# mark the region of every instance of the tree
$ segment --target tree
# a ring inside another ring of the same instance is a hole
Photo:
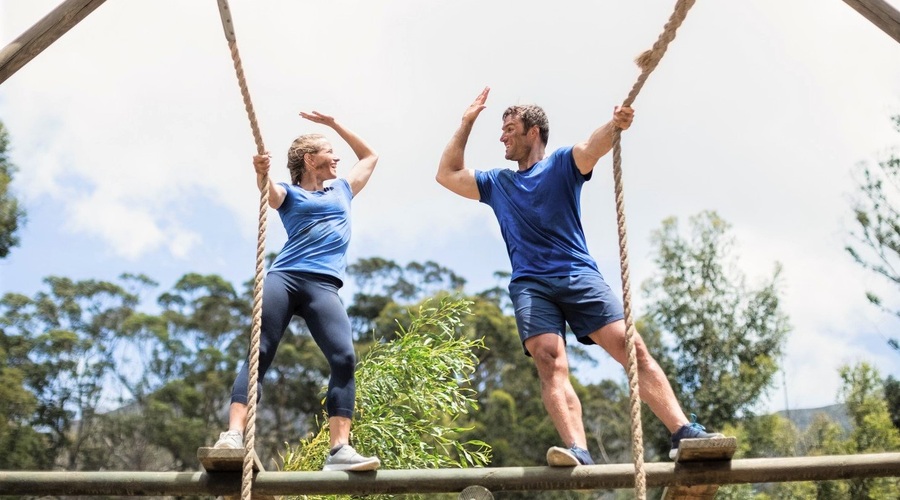
[[[9,143],[8,133],[4,125],[0,121],[0,259],[7,257],[13,247],[19,244],[18,230],[23,226],[26,220],[26,213],[17,200],[9,191],[9,187],[16,169],[9,159],[8,155]]]
[[[892,424],[884,396],[884,386],[877,369],[864,362],[853,366],[845,366],[840,369],[840,375],[843,382],[839,398],[846,406],[853,423],[853,429],[847,447],[849,453],[874,453],[900,450],[900,432]],[[900,483],[896,479],[879,478],[875,479],[855,479],[850,481],[850,494],[852,498],[860,498],[891,499],[900,497]]]
[[[48,469],[52,464],[52,456],[46,452],[48,441],[45,436],[32,427],[37,406],[37,399],[26,387],[26,378],[31,368],[28,356],[31,344],[30,339],[8,334],[0,327],[0,450],[5,450],[0,455],[0,469],[14,470],[35,469]]]
[[[153,443],[171,453],[175,469],[183,470],[197,467],[196,450],[199,443],[211,442],[223,424],[222,419],[229,402],[230,389],[240,361],[246,356],[249,334],[250,302],[236,292],[233,286],[219,276],[190,273],[180,278],[170,291],[161,294],[157,301],[161,309],[160,315],[147,317],[140,326],[143,337],[147,342],[136,360],[143,364],[142,376],[130,390],[146,421],[146,432]]]
[[[370,341],[379,335],[374,332],[376,319],[387,306],[393,302],[413,303],[443,291],[460,292],[465,284],[465,280],[454,272],[432,261],[421,263],[413,261],[402,267],[394,261],[378,257],[362,258],[347,268],[347,274],[355,283],[358,289],[354,296],[348,311],[355,334],[359,340]],[[388,329],[381,333],[382,337],[393,332],[392,324]]]
[[[642,287],[648,301],[645,323],[662,334],[664,352],[653,352],[665,366],[665,357],[670,356],[674,369],[668,373],[676,393],[687,410],[701,415],[705,424],[717,429],[743,415],[751,414],[754,406],[772,385],[789,325],[780,301],[778,283],[780,267],[758,288],[747,287],[745,276],[737,267],[733,251],[734,240],[728,233],[730,226],[715,213],[706,211],[690,219],[691,232],[689,237],[681,236],[676,218],[665,219],[661,228],[653,233],[657,271]]]
[[[115,391],[116,354],[120,346],[120,328],[134,313],[138,298],[117,284],[96,280],[73,281],[67,278],[49,277],[44,281],[50,290],[38,292],[33,299],[17,294],[7,294],[0,302],[0,325],[6,346],[12,347],[6,354],[16,353],[4,372],[10,378],[21,377],[20,387],[27,388],[31,398],[17,390],[17,398],[26,404],[20,408],[34,407],[29,424],[46,439],[45,455],[50,462],[69,470],[90,466],[91,458],[99,453],[91,444],[98,430],[98,414],[102,403],[110,398]]]
[[[900,286],[900,155],[895,148],[886,159],[881,160],[874,166],[864,162],[859,165],[858,196],[854,201],[853,208],[857,225],[855,231],[851,231],[851,236],[856,242],[848,245],[844,248],[859,265],[881,277],[890,285],[895,287]],[[900,305],[886,303],[881,296],[874,292],[869,291],[866,296],[871,303],[896,317],[900,317]],[[900,341],[896,338],[889,338],[887,343],[894,349],[900,352]],[[900,133],[900,114],[892,117],[896,130]]]

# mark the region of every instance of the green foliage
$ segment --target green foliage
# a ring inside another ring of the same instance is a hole
[[[751,413],[756,404],[772,385],[789,326],[780,301],[778,282],[780,267],[758,288],[747,287],[744,275],[737,268],[732,252],[733,240],[728,233],[730,226],[713,212],[704,212],[690,219],[691,232],[688,238],[680,234],[676,218],[667,219],[652,238],[657,252],[654,260],[660,269],[642,286],[648,301],[646,322],[672,344],[667,350],[674,364],[674,371],[669,373],[676,393],[686,409],[699,415],[704,424],[715,430],[743,415]]]
[[[771,415],[755,416],[745,418],[734,424],[728,424],[722,428],[722,432],[729,436],[736,436],[738,444],[738,449],[734,455],[738,458],[756,458],[787,457],[800,455],[802,438],[798,429],[789,419],[776,414]]]
[[[470,303],[466,299],[442,297],[436,306],[428,299],[413,312],[408,327],[399,327],[393,340],[376,344],[361,360],[356,373],[358,414],[353,423],[353,438],[359,451],[381,457],[383,468],[439,468],[481,466],[490,461],[490,446],[477,440],[460,441],[458,436],[467,429],[458,423],[477,407],[473,390],[466,385],[478,359],[473,351],[484,347],[481,339],[467,339],[462,334],[463,326],[461,317],[470,313]],[[283,470],[321,470],[328,447],[327,420],[317,434],[288,449],[284,456]]]
[[[171,455],[171,467],[177,470],[197,468],[196,451],[198,443],[209,442],[220,426],[219,419],[228,401],[229,390],[239,361],[246,351],[246,340],[249,327],[249,302],[239,295],[229,283],[218,276],[189,273],[178,280],[171,290],[160,294],[157,302],[161,310],[157,316],[143,315],[134,319],[130,326],[139,345],[135,351],[129,353],[128,359],[133,365],[142,367],[127,384],[134,406],[146,418],[145,437]]]
[[[9,337],[0,330],[0,451],[0,470],[43,469],[51,465],[50,458],[46,452],[47,444],[46,438],[31,427],[32,417],[37,407],[37,401],[34,395],[27,389],[25,380],[27,368],[16,365],[22,365],[21,350],[10,344],[20,344],[19,339]]]
[[[847,440],[849,435],[843,428],[824,413],[820,413],[814,417],[812,422],[800,438],[802,449],[800,455],[817,456],[846,454],[851,453],[848,449]],[[814,483],[782,483],[772,486],[773,493],[785,492],[789,493],[798,488],[802,491],[807,491],[811,488],[813,493],[810,498],[814,497],[818,499],[831,500],[845,499],[849,497],[849,484],[845,481],[819,481]],[[803,498],[802,496],[798,497],[786,496],[790,498]]]
[[[900,435],[889,419],[881,380],[876,370],[866,363],[842,367],[840,373],[843,383],[839,397],[846,406],[853,428],[848,432],[824,413],[817,414],[806,430],[802,433],[788,420],[778,415],[760,416],[742,419],[738,424],[726,426],[722,431],[737,438],[739,447],[735,458],[750,458],[792,456],[813,456],[887,452],[894,452],[900,449]],[[732,486],[720,489],[719,498],[779,499],[784,498],[814,498],[828,500],[851,499],[889,499],[900,498],[900,482],[895,478],[862,478],[853,480],[759,484],[752,488]]]
[[[867,363],[862,362],[852,367],[846,365],[839,370],[843,382],[840,397],[846,406],[854,426],[847,447],[849,453],[874,453],[900,450],[900,432],[892,424],[884,396],[884,388],[877,370]],[[849,481],[849,493],[852,498],[894,499],[900,498],[900,481],[896,478],[878,478],[876,479],[856,479]]]
[[[19,238],[17,233],[26,221],[26,214],[16,198],[10,193],[9,188],[13,176],[17,169],[10,161],[8,156],[9,142],[8,132],[2,122],[0,122],[0,259],[8,256],[12,248],[19,244]]]
[[[91,280],[75,282],[66,278],[51,277],[44,280],[50,291],[38,293],[33,299],[8,293],[0,302],[0,326],[6,339],[27,347],[27,352],[20,352],[15,363],[21,374],[23,384],[32,394],[35,407],[29,422],[33,429],[40,429],[46,440],[47,456],[67,470],[75,470],[84,463],[84,458],[96,452],[91,447],[92,437],[97,431],[97,412],[109,388],[105,385],[116,373],[116,354],[121,333],[119,328],[133,313],[139,299],[117,284]]]
[[[892,422],[897,429],[900,429],[900,381],[892,376],[890,376],[884,381],[885,393],[885,397]]]
[[[805,455],[804,437],[791,421],[779,415],[750,416],[734,424],[728,424],[721,429],[725,435],[736,437],[738,445],[734,458],[751,458],[787,457]],[[816,498],[818,483],[804,482],[752,485],[729,485],[721,487],[716,498],[731,499],[744,499],[763,500]],[[821,414],[818,418],[823,418],[828,425],[833,424]],[[828,429],[840,432],[840,429],[835,426]]]
[[[874,166],[864,162],[859,165],[857,171],[857,182],[858,196],[853,202],[853,208],[857,225],[851,236],[855,242],[844,248],[859,265],[883,278],[885,283],[894,287],[900,285],[900,156],[895,148],[886,158],[881,160]],[[869,290],[867,297],[872,304],[895,316],[900,317],[900,304],[885,303],[883,297]],[[900,353],[900,340],[891,337],[887,343]],[[900,133],[900,115],[896,115],[891,118]]]
[[[864,362],[852,367],[845,366],[840,369],[840,375],[843,382],[840,399],[845,404],[854,424],[854,428],[851,438],[851,452],[873,452],[896,451],[900,448],[900,432],[892,424],[885,399],[883,383],[876,368]]]

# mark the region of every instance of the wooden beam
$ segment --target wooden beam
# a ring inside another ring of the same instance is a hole
[[[890,36],[900,44],[900,12],[885,0],[843,0],[850,6],[879,28]]]
[[[254,482],[253,493],[269,495],[448,493],[463,491],[467,486],[478,485],[493,491],[587,490],[632,488],[634,484],[633,463],[571,467],[525,467],[395,470],[381,470],[370,472],[259,472]],[[789,482],[900,476],[900,453],[734,460],[730,461],[675,464],[671,462],[645,464],[647,486]],[[0,471],[0,495],[35,496],[79,495],[84,496],[239,495],[242,475],[238,472],[60,472]]]
[[[107,0],[65,0],[52,11],[0,51],[0,85],[22,67],[92,12]]]

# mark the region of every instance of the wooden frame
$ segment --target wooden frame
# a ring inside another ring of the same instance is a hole
[[[900,44],[900,13],[897,9],[884,0],[843,0],[850,6],[879,28],[890,36]]]
[[[22,67],[107,0],[65,0],[52,11],[0,51],[0,85]]]
[[[0,85],[22,67],[106,1],[107,0],[64,0],[60,5],[0,51]],[[884,0],[843,0],[850,6],[900,44],[900,12]]]
[[[444,493],[459,492],[472,485],[478,485],[493,491],[584,490],[633,488],[634,484],[634,464],[610,464],[578,467],[522,467],[398,470],[381,470],[370,472],[258,472],[252,489],[255,494],[268,495]],[[677,464],[670,462],[645,464],[648,487],[707,484],[724,484],[834,480],[870,477],[900,477],[900,453],[875,454],[755,459]],[[64,472],[0,471],[0,495],[160,496],[165,495],[238,495],[241,488],[241,472]]]

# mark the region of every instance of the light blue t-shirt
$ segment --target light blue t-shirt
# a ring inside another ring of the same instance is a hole
[[[288,236],[287,241],[269,270],[288,270],[329,275],[343,281],[346,264],[346,254],[351,235],[350,212],[350,205],[353,195],[348,182],[344,179],[339,179],[321,191],[307,191],[299,186],[280,183],[286,190],[287,194],[278,211]]]
[[[557,150],[525,171],[498,169],[475,172],[481,202],[491,206],[498,220],[512,266],[512,279],[527,276],[551,277],[568,276],[585,272],[599,272],[595,260],[589,255],[581,222],[580,197],[582,186],[592,175],[582,175],[576,167],[571,146]]]

